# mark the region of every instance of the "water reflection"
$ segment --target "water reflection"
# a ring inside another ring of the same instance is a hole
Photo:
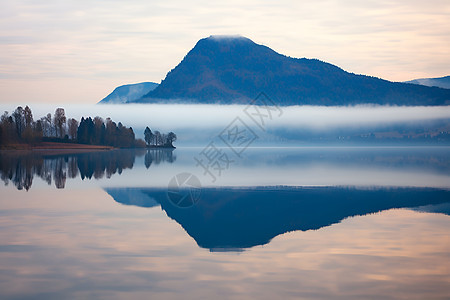
[[[199,177],[202,187],[243,187],[266,186],[334,186],[423,187],[450,188],[450,147],[373,148],[321,148],[248,148],[240,158],[233,158],[234,162],[219,174],[215,174],[217,181],[213,182],[209,176],[193,159],[203,148],[167,150],[160,149],[150,150],[120,150],[72,154],[64,153],[22,153],[0,152],[0,176],[7,185],[10,181],[19,189],[30,189],[34,175],[59,188],[64,188],[68,180],[75,178],[88,179],[95,178],[102,187],[166,187],[175,175],[185,172],[191,173]],[[122,175],[113,177],[113,173]],[[121,173],[127,169],[126,175]]]
[[[158,165],[162,162],[167,162],[172,163],[175,161],[176,157],[173,153],[174,149],[150,149],[146,151],[145,156],[145,167],[148,169],[152,164],[157,165]]]
[[[15,155],[0,153],[1,175],[19,188],[37,187],[42,179],[66,189],[56,189],[45,184],[26,193],[0,186],[0,299],[110,299],[119,298],[142,299],[191,299],[214,298],[219,294],[232,299],[362,299],[445,299],[449,295],[450,161],[449,148],[347,149],[278,149],[248,149],[243,157],[227,170],[228,177],[219,178],[220,186],[209,187],[203,177],[200,198],[192,208],[178,208],[167,197],[168,180],[180,172],[193,172],[197,169],[191,157],[202,149],[177,149],[173,153],[113,152],[66,154]],[[339,179],[342,185],[330,185],[329,178]],[[355,184],[356,179],[363,178],[360,185]],[[312,183],[317,186],[309,187],[304,183]]]
[[[61,189],[65,187],[67,178],[76,178],[79,176],[82,180],[95,178],[94,179],[110,178],[116,173],[121,174],[124,169],[133,169],[136,157],[141,157],[145,155],[145,165],[148,169],[152,164],[160,164],[162,161],[172,163],[177,159],[172,150],[166,149],[152,149],[148,150],[140,149],[134,149],[132,150],[118,150],[78,153],[74,154],[53,152],[0,152],[0,176],[6,185],[12,182],[16,188],[20,190],[24,189],[28,191],[32,185],[34,176],[39,177],[50,185],[54,182],[56,188]]]
[[[284,187],[261,187],[257,188],[203,188],[199,201],[193,206],[189,208],[179,208],[170,201],[166,189],[112,188],[105,189],[116,201],[123,204],[144,207],[151,207],[159,204],[169,217],[181,225],[185,230],[197,243],[201,247],[216,251],[234,251],[269,243],[271,239],[285,232],[315,230],[337,223],[349,217],[371,214],[395,208],[415,208],[419,210],[423,207],[434,207],[434,212],[439,212],[447,214],[447,210],[439,211],[439,207],[445,207],[450,204],[450,191],[430,188],[392,188],[364,189],[329,187],[299,188]]]

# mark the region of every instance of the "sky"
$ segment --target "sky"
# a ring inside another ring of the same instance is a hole
[[[217,34],[239,34],[291,57],[315,58],[332,63],[350,72],[375,76],[394,81],[402,81],[426,77],[438,77],[450,75],[450,2],[446,0],[415,1],[375,0],[360,1],[354,0],[254,1],[232,0],[228,1],[136,0],[125,1],[113,0],[92,1],[82,0],[0,0],[0,103],[20,104],[45,103],[61,104],[70,103],[95,104],[120,85],[147,81],[160,82],[170,70],[176,66],[199,39]]]

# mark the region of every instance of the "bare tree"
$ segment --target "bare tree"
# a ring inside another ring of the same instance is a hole
[[[69,118],[67,122],[68,126],[68,133],[70,137],[72,140],[76,140],[77,138],[78,121],[73,118]]]
[[[174,143],[177,139],[177,137],[175,133],[171,132],[169,132],[167,136],[167,145],[174,147],[173,146],[173,141]]]
[[[52,120],[51,113],[48,113],[48,114],[40,119],[42,123],[43,136],[49,137],[52,136]]]
[[[33,122],[33,117],[31,109],[30,110],[29,106],[26,106],[23,113],[24,113],[25,127],[30,127],[31,129]]]
[[[59,130],[59,137],[62,138],[63,138],[64,134],[64,126],[66,122],[66,118],[64,109],[62,108],[57,108],[54,115],[54,124],[56,129]],[[58,136],[58,131],[57,134]]]
[[[159,131],[155,131],[154,133],[155,145],[157,146],[162,144],[162,137],[160,132]]]
[[[23,111],[24,128],[22,133],[22,137],[25,141],[30,142],[33,140],[33,117],[31,109],[27,105]]]
[[[36,140],[41,140],[43,136],[43,127],[42,120],[37,120],[34,124],[34,137],[32,137]]]

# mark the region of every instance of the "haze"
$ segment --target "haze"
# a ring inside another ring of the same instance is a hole
[[[65,105],[43,104],[32,104],[31,109],[36,120],[50,112],[53,116],[56,107],[65,107],[66,117],[79,120],[83,117],[93,117],[98,116],[104,118],[110,117],[116,122],[121,122],[126,126],[132,126],[138,137],[142,137],[143,130],[147,125],[153,130],[165,132],[173,131],[178,134],[180,143],[195,139],[199,145],[203,145],[229,125],[236,117],[240,117],[246,124],[254,129],[261,138],[266,132],[254,124],[244,112],[245,105],[196,105],[180,104],[176,105],[164,104],[92,105],[69,104]],[[273,113],[272,118],[265,118],[264,129],[273,134],[278,135],[273,131],[279,129],[296,131],[300,130],[317,131],[321,132],[339,129],[350,129],[372,127],[418,124],[429,122],[443,121],[447,126],[450,122],[450,106],[435,107],[407,106],[409,107],[360,105],[345,107],[297,106],[281,107],[281,114]],[[0,110],[12,112],[17,105],[11,104],[0,104]],[[269,140],[276,140],[281,137],[272,136]],[[262,109],[260,113],[266,113]]]

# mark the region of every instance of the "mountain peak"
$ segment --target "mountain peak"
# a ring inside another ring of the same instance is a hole
[[[245,37],[237,35],[212,35],[198,41],[179,64],[167,74],[161,84],[136,102],[149,103],[173,101],[182,102],[236,104],[248,103],[261,92],[266,92],[278,105],[339,105],[372,104],[408,105],[446,105],[450,103],[450,90],[391,82],[377,78],[349,73],[334,65],[314,59],[288,57],[278,53],[266,46],[258,44]]]
[[[132,102],[140,98],[156,88],[158,85],[157,83],[149,82],[141,82],[143,83],[131,84],[123,85],[115,88],[113,92],[99,102],[101,104],[123,104],[128,102]]]
[[[196,44],[206,43],[227,44],[255,44],[251,39],[244,37],[240,35],[212,35],[208,37],[202,39]]]
[[[237,34],[235,35],[211,35],[208,37],[203,39],[209,40],[222,41],[238,40],[242,40],[251,41],[250,39]]]
[[[245,51],[256,47],[260,47],[269,48],[257,44],[248,38],[238,35],[212,35],[198,41],[195,46],[190,52],[192,55],[198,51],[211,52],[222,52],[230,54],[233,54],[233,52]]]

